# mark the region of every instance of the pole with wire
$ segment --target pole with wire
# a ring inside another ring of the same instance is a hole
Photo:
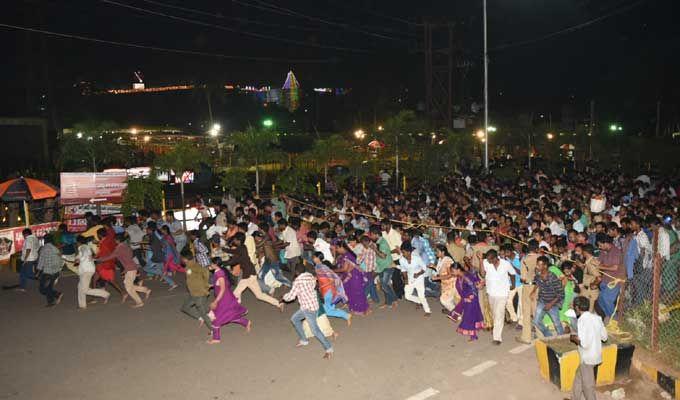
[[[488,100],[488,64],[489,60],[488,58],[487,35],[487,1],[483,0],[483,31],[484,29],[483,38],[484,64],[484,139],[485,137],[484,146],[484,167],[486,172],[489,173],[489,168],[488,145],[489,141],[488,132],[488,109],[489,105]]]

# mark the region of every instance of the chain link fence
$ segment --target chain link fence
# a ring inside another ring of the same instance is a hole
[[[619,305],[619,322],[622,330],[631,334],[636,343],[653,352],[658,357],[673,368],[680,369],[680,251],[672,252],[669,259],[663,259],[659,254],[645,262],[642,256],[638,258],[633,267],[633,276],[626,282]]]

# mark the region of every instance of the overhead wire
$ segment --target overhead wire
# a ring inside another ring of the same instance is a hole
[[[320,27],[308,27],[296,25],[285,25],[266,22],[257,20],[231,16],[227,16],[217,13],[208,12],[208,11],[185,7],[158,1],[150,0],[138,0],[161,7],[179,10],[186,12],[218,19],[237,21],[246,24],[250,24],[263,26],[267,27],[316,32],[316,31],[323,32],[335,32],[334,30],[328,29],[324,29]]]
[[[234,3],[282,15],[305,19],[319,23],[342,28],[346,30],[354,31],[378,38],[401,42],[406,42],[403,39],[385,35],[357,27],[344,23],[329,20],[301,13],[291,9],[282,7],[260,0],[253,0],[258,4],[254,4],[248,1],[242,0],[232,0]]]
[[[181,49],[153,46],[127,42],[122,42],[96,38],[86,36],[56,32],[47,30],[22,26],[0,23],[0,27],[48,35],[58,37],[118,46],[181,54],[213,57],[226,59],[256,61],[296,63],[329,63],[333,61],[329,59],[291,59],[268,57],[246,56],[241,56]]]
[[[638,0],[634,2],[616,9],[608,13],[582,23],[556,31],[536,38],[521,41],[502,44],[489,49],[490,51],[494,51],[523,46],[539,42],[579,30],[597,23],[616,15],[626,12],[642,4],[646,0]]]
[[[371,10],[365,8],[361,8],[351,7],[353,9],[362,12],[369,14],[389,20],[413,26],[423,26],[421,24],[398,17],[381,13]],[[343,4],[340,5],[340,7],[345,8],[351,8]],[[338,2],[333,2],[336,3]]]
[[[356,53],[369,53],[369,50],[338,46],[326,45],[289,39],[248,31],[210,23],[194,19],[182,17],[174,15],[138,7],[112,0],[99,0],[100,2],[115,6],[129,9],[148,14],[155,15],[170,19],[230,32],[261,39],[263,39],[302,46],[344,51]]]

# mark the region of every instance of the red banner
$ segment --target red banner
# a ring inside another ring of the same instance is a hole
[[[122,203],[123,192],[127,186],[126,180],[128,175],[124,172],[84,173],[61,173],[60,177],[61,203],[67,205],[94,203]]]
[[[26,227],[15,227],[6,229],[0,230],[0,262],[8,260],[13,253],[22,251],[24,239],[22,232]],[[51,222],[42,224],[34,225],[29,226],[35,236],[41,238],[47,234],[54,231],[58,228],[60,222]]]

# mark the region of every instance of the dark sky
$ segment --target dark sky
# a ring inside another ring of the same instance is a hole
[[[119,3],[224,27],[203,26],[146,13],[97,0],[3,0],[0,23],[136,44],[242,56],[271,57],[278,61],[247,61],[137,49],[51,37],[0,28],[4,59],[0,64],[2,105],[15,103],[25,88],[28,74],[40,77],[47,73],[58,91],[82,80],[92,81],[101,87],[130,85],[133,71],[142,70],[148,85],[195,80],[281,85],[288,69],[292,68],[303,86],[338,86],[364,89],[367,97],[385,88],[407,87],[417,100],[423,91],[423,56],[417,50],[423,32],[419,25],[425,16],[455,22],[461,47],[460,62],[471,66],[460,88],[466,98],[481,98],[482,0],[418,2],[402,0],[293,0],[289,1],[257,0],[154,0],[115,0]],[[489,47],[494,49],[504,44],[536,40],[525,45],[491,51],[491,100],[494,107],[511,111],[572,102],[584,109],[590,98],[596,97],[614,112],[622,113],[630,107],[647,107],[659,98],[680,104],[677,98],[680,32],[678,1],[669,0],[489,0]],[[624,11],[577,30],[541,41],[542,36],[604,16],[624,7]],[[166,7],[162,4],[193,8],[200,13]],[[323,61],[318,63],[300,62],[304,59]],[[46,59],[50,70],[44,70]]]

